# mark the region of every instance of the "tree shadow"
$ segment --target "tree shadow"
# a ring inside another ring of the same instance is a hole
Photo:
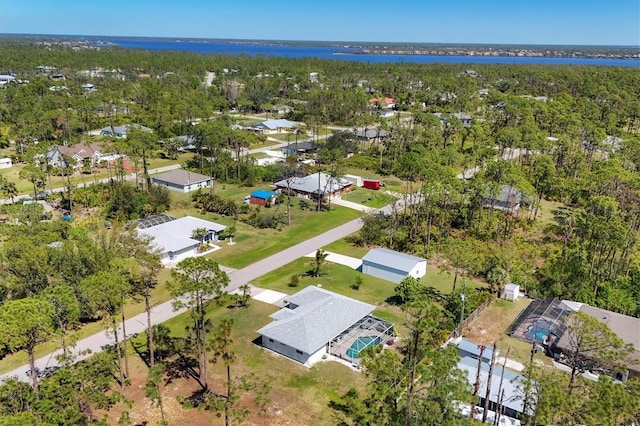
[[[199,379],[199,375],[197,371],[198,363],[196,359],[183,355],[179,350],[176,356],[164,361],[166,377],[165,384],[167,385],[178,379],[186,379],[193,378],[202,386]]]

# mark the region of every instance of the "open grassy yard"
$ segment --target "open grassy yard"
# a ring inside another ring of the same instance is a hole
[[[505,354],[508,347],[511,347],[509,358],[517,361],[527,366],[530,359],[531,344],[522,340],[507,335],[506,331],[509,326],[532,300],[525,298],[520,298],[514,302],[501,299],[497,299],[463,330],[463,335],[468,338],[480,344],[492,344],[496,341],[501,354]],[[551,360],[542,354],[537,354],[535,359],[550,366]]]
[[[328,405],[331,400],[346,392],[352,386],[361,389],[366,383],[364,376],[338,363],[331,362],[319,363],[309,369],[295,362],[261,348],[253,342],[259,336],[255,331],[271,321],[269,315],[276,311],[277,307],[259,302],[253,301],[248,309],[229,309],[225,306],[212,306],[209,310],[209,317],[214,325],[224,318],[232,319],[234,323],[232,333],[233,346],[237,359],[231,368],[232,375],[237,376],[252,373],[271,384],[272,389],[268,397],[271,401],[267,407],[267,412],[259,416],[254,407],[246,424],[275,425],[330,425],[336,422]],[[168,410],[169,424],[207,425],[222,421],[216,419],[215,414],[209,411],[183,408],[175,404],[176,396],[188,397],[198,388],[194,379],[178,378],[165,387],[165,402],[172,408]],[[114,407],[108,414],[112,424],[116,424],[118,415],[127,408],[139,425],[146,420],[151,421],[156,410],[150,409],[146,399],[133,397],[146,378],[145,365],[138,363],[145,376],[133,381],[133,385],[124,389],[125,396],[130,395],[135,404],[129,409],[123,404]],[[224,365],[220,363],[208,366],[210,389],[222,392],[226,376]],[[189,314],[183,314],[167,322],[173,337],[183,337]],[[135,341],[140,350],[144,350],[144,339],[142,335]],[[241,403],[252,406],[251,401],[242,398]]]
[[[343,199],[373,208],[381,208],[396,201],[398,199],[388,194],[384,194],[384,190],[372,190],[364,188],[358,188],[342,196]]]
[[[231,246],[222,243],[223,249],[208,255],[213,259],[226,266],[237,268],[243,267],[262,259],[335,227],[359,217],[359,212],[338,206],[332,207],[331,211],[318,213],[314,211],[300,210],[298,199],[292,201],[292,222],[290,226],[282,225],[281,230],[273,229],[259,229],[238,221],[236,225],[236,235],[234,239],[235,245]],[[233,219],[208,215],[204,218],[228,225],[233,225]],[[270,210],[286,215],[286,207],[281,205]]]

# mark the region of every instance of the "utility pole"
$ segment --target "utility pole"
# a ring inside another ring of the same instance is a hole
[[[460,314],[460,319],[457,334],[459,337],[462,333],[462,331],[464,318],[465,302],[466,298],[465,294],[466,288],[466,280],[467,279],[463,280],[463,288],[461,293],[460,296],[462,302],[462,306]]]

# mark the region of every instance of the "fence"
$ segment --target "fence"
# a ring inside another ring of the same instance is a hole
[[[453,330],[449,336],[449,339],[457,337],[461,335],[463,329],[481,313],[485,309],[495,300],[495,296],[487,300],[477,308],[466,318],[461,322],[455,330]]]

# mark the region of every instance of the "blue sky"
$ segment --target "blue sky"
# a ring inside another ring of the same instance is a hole
[[[460,43],[640,45],[640,0],[346,0],[107,0],[0,0],[0,33],[57,34],[130,36],[300,40]]]

